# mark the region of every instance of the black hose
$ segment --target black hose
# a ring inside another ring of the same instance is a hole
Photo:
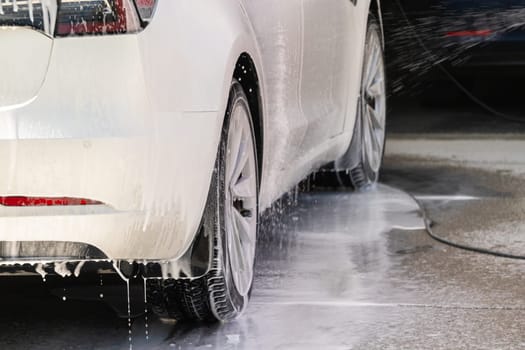
[[[490,106],[472,93],[459,81],[439,62],[435,62],[435,66],[437,66],[444,75],[448,78],[470,99],[490,114],[503,120],[519,123],[525,123],[525,117],[516,116],[501,112]],[[415,29],[402,5],[399,0],[395,0],[396,4],[399,9],[402,16],[413,36],[416,40],[418,44],[423,50],[425,54],[429,56],[432,61],[434,56],[432,52],[425,44]]]
[[[457,243],[446,239],[433,233],[429,223],[426,223],[426,230],[429,236],[435,240],[446,245],[459,249],[473,252],[486,255],[490,255],[503,258],[522,260],[525,260],[525,256],[521,255],[517,255],[505,253],[488,249],[481,248],[467,245]]]
[[[502,252],[468,245],[455,242],[440,236],[434,233],[432,229],[433,223],[431,219],[429,219],[423,206],[421,202],[413,195],[409,194],[422,210],[423,218],[425,225],[427,234],[433,239],[443,244],[459,249],[472,252],[504,258],[520,260],[525,260],[525,256],[521,255],[516,255]]]

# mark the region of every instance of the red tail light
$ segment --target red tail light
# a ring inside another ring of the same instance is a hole
[[[448,37],[484,37],[492,35],[494,33],[490,30],[487,29],[483,30],[473,30],[453,31],[449,32],[445,35]]]
[[[132,4],[129,0],[77,0],[73,1],[61,1],[58,13],[55,34],[61,36],[95,34],[118,34],[131,32],[135,32],[141,28],[141,25],[134,8]]]
[[[16,207],[49,206],[72,206],[95,205],[102,205],[102,202],[81,198],[59,197],[36,197],[14,196],[4,196],[0,198],[0,205],[5,206],[12,207]]]

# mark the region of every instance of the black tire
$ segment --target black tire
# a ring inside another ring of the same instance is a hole
[[[379,168],[375,169],[371,166],[367,159],[364,143],[365,123],[363,118],[365,118],[364,110],[369,102],[364,98],[365,94],[362,82],[361,97],[358,103],[357,116],[351,143],[345,155],[335,162],[334,166],[328,169],[323,169],[324,173],[322,177],[326,182],[326,175],[331,173],[331,177],[337,185],[345,187],[352,187],[358,190],[365,189],[377,183],[379,179],[379,169],[382,163],[385,146],[386,125],[383,126],[383,136],[380,154]],[[373,37],[381,42],[381,31],[379,23],[373,15],[369,15],[365,47],[365,56],[372,41]],[[381,47],[380,56],[382,68],[383,80],[385,79],[384,58],[384,53]],[[384,100],[385,114],[386,112],[386,82],[383,82]],[[365,64],[363,64],[363,70],[362,79],[365,79],[366,57],[365,58]]]
[[[240,84],[234,80],[231,87],[219,150],[203,220],[202,228],[206,237],[212,237],[211,258],[211,267],[205,276],[194,279],[187,279],[147,280],[148,298],[154,312],[162,317],[174,318],[178,320],[201,321],[228,321],[236,318],[242,313],[247,305],[250,292],[242,296],[237,289],[233,280],[228,250],[225,246],[226,237],[224,220],[225,193],[226,189],[225,180],[225,164],[229,126],[232,109],[236,104],[241,103],[245,106],[250,117],[251,135],[253,142],[253,152],[257,161],[254,132],[249,107],[248,100]],[[258,177],[257,169],[254,170]],[[258,214],[258,206],[256,210]]]

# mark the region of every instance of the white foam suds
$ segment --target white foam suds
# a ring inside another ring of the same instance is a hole
[[[145,336],[146,340],[149,340],[149,330],[148,315],[148,311],[147,292],[147,279],[145,278],[143,278],[143,283],[144,303],[144,311],[145,331]]]
[[[81,272],[81,270],[85,263],[85,261],[82,261],[78,263],[74,271],[74,275],[75,277],[79,277]]]
[[[46,281],[46,277],[47,273],[44,268],[44,265],[40,263],[41,264],[37,264],[35,268],[35,272],[36,272],[41,275],[42,278],[44,282]]]
[[[56,273],[62,277],[68,277],[72,275],[72,273],[67,266],[67,261],[65,261],[63,262],[55,263],[54,268],[55,273]]]
[[[128,323],[128,330],[129,338],[128,336],[130,350],[132,350],[133,346],[132,341],[132,332],[131,313],[130,293],[130,286],[129,279],[126,279],[127,297],[127,303]]]

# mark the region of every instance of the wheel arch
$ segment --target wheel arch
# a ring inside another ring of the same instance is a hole
[[[262,88],[256,62],[247,50],[239,54],[235,55],[238,59],[232,59],[231,62],[236,62],[232,65],[226,79],[230,87],[233,80],[238,81],[242,88],[248,100],[251,115],[254,129],[257,154],[259,177],[258,181],[260,186],[263,164],[264,140],[263,99]],[[211,255],[212,237],[207,235],[202,228],[202,221],[199,229],[196,234],[193,242],[185,254],[179,260],[180,263],[189,267],[187,271],[192,273],[184,277],[195,277],[205,275],[211,267],[212,259]],[[225,116],[228,106],[228,99],[230,91],[228,88],[225,98],[223,111]],[[224,124],[225,118],[222,123]]]
[[[227,41],[220,46],[221,68],[220,73],[211,69],[210,75],[221,80],[222,89],[219,94],[215,94],[217,107],[219,122],[224,127],[225,118],[232,81],[237,79],[247,97],[254,128],[259,176],[259,187],[262,179],[264,159],[265,121],[264,116],[265,96],[263,83],[264,75],[260,53],[255,33],[246,12],[238,4],[229,12],[224,14],[228,21],[226,21],[228,29]],[[183,258],[189,265],[196,273],[193,277],[205,274],[211,267],[211,242],[209,237],[199,228],[194,241]],[[212,66],[216,61],[216,57],[210,56],[207,62]],[[220,135],[217,135],[217,150],[220,145]],[[218,38],[217,33],[211,31],[210,36]],[[231,4],[230,0],[221,0],[221,2]]]

